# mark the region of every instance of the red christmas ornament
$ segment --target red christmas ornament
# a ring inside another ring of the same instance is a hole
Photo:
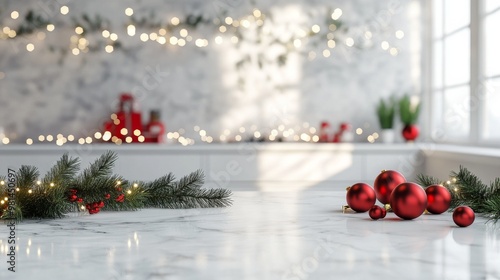
[[[406,182],[405,177],[400,173],[396,171],[392,170],[384,170],[377,176],[374,182],[374,187],[377,199],[382,203],[386,204],[390,202],[390,197],[393,190],[395,188],[400,184]]]
[[[105,194],[104,198],[105,196],[105,199],[110,199],[111,195],[109,194]]]
[[[405,126],[402,132],[403,137],[408,141],[412,141],[416,139],[417,138],[419,134],[419,130],[417,126],[413,124],[411,124]]]
[[[103,208],[105,205],[103,201],[100,201],[98,205],[99,208]]]
[[[448,210],[451,202],[451,195],[449,191],[444,187],[440,185],[431,185],[425,189],[427,197],[427,209],[430,213],[435,214],[439,214],[443,213]]]
[[[377,205],[374,205],[369,211],[369,216],[374,220],[376,220],[384,218],[386,215],[386,209]]]
[[[414,219],[418,217],[423,213],[426,208],[427,204],[427,198],[426,194],[424,190],[420,185],[413,183],[407,182],[399,185],[393,190],[390,201],[391,207],[394,213],[399,217],[403,219],[409,220]]]
[[[69,200],[72,202],[74,202],[79,198],[74,194],[73,194],[69,196]]]
[[[372,187],[367,184],[363,183],[357,183],[350,187],[347,192],[346,197],[346,201],[350,208],[357,212],[365,212],[369,210],[375,203],[376,199],[375,193]]]
[[[467,206],[460,206],[455,209],[453,213],[453,220],[455,224],[461,227],[466,227],[470,225],[474,222],[475,218],[475,214],[473,210],[469,207]]]

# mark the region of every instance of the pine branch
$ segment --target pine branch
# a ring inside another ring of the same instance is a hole
[[[64,183],[74,178],[75,174],[79,171],[79,158],[70,158],[66,152],[60,159],[50,170],[45,176],[42,182],[44,185],[52,183],[55,184],[59,184]]]
[[[75,180],[75,182],[70,185],[71,190],[76,191],[76,195],[81,198],[87,203],[102,201],[106,199],[106,195],[109,194],[112,199],[122,193],[122,189],[128,185],[128,183],[122,176],[116,175],[109,176],[102,176],[91,178],[87,178],[83,180]],[[72,192],[70,191],[66,193],[69,195]]]
[[[418,184],[425,188],[432,185],[439,184],[441,183],[441,181],[435,177],[422,174],[418,174],[416,179]]]
[[[455,207],[461,205],[467,205],[472,208],[476,212],[481,213],[485,212],[484,203],[488,197],[489,189],[487,185],[483,184],[479,178],[464,167],[460,165],[460,169],[458,173],[452,171],[452,177],[456,179],[455,189],[452,190],[453,197],[452,206]]]
[[[21,166],[16,175],[17,182],[17,186],[20,188],[25,188],[33,186],[39,177],[40,176],[40,172],[39,171],[36,167],[23,165],[24,166]]]
[[[172,198],[171,204],[164,208],[204,208],[223,207],[232,206],[231,191],[226,189],[193,189],[187,191],[184,195]]]
[[[484,205],[485,216],[486,216],[492,221],[496,223],[500,218],[500,178],[496,178],[490,185],[488,197]]]
[[[108,151],[103,154],[87,168],[83,171],[81,175],[77,179],[77,184],[81,186],[88,185],[93,179],[105,176],[109,176],[112,174],[112,170],[117,159],[117,155],[112,151]]]
[[[174,188],[175,187],[182,189],[188,188],[191,189],[198,189],[202,187],[204,183],[204,174],[202,170],[198,170],[194,172],[193,172],[188,175],[181,178],[177,184],[174,184]]]
[[[22,215],[17,218],[60,218],[69,211],[71,206],[65,197],[65,187],[78,171],[79,163],[78,159],[71,159],[68,154],[64,154],[49,171],[39,184],[36,183],[39,173],[35,167],[26,166],[22,166],[18,172],[17,177],[19,190],[16,194],[16,202]]]
[[[168,174],[148,183],[143,182],[131,184],[121,176],[112,174],[112,168],[117,158],[116,154],[112,152],[106,152],[80,174],[76,176],[79,166],[79,160],[70,158],[68,154],[64,154],[49,171],[41,181],[37,181],[40,175],[37,167],[27,166],[22,166],[17,173],[17,184],[15,218],[19,220],[26,218],[61,218],[67,213],[76,209],[87,208],[91,214],[96,213],[101,209],[106,210],[135,210],[146,207],[173,208],[216,207],[224,207],[232,204],[231,191],[223,189],[202,189],[204,182],[204,175],[202,171],[198,170],[176,181],[172,173]],[[6,186],[0,184],[0,195],[4,195],[7,191]],[[7,218],[4,210],[0,209],[0,218]],[[0,180],[6,178],[0,176]]]
[[[170,188],[172,190],[172,184],[175,179],[174,174],[170,173],[157,179],[144,185],[144,190],[147,195],[147,199],[145,203],[145,207],[161,207],[161,205],[165,205],[168,201],[165,201],[164,197],[168,196]]]
[[[488,192],[490,197],[495,197],[500,196],[500,178],[496,178],[493,182],[490,183],[490,186]]]
[[[36,167],[23,165],[19,169],[16,174],[17,184],[17,188],[20,190],[16,192],[16,207],[20,210],[16,212],[16,220],[22,220],[23,216],[30,216],[36,209],[38,206],[37,201],[33,195],[33,191],[36,191],[36,183],[40,173]]]
[[[147,207],[168,208],[192,208],[201,207],[205,208],[214,207],[224,207],[232,204],[232,200],[230,199],[231,193],[229,190],[221,189],[200,189],[204,181],[203,172],[198,170],[182,178],[178,181],[172,183],[173,179],[170,174],[152,182],[144,187],[148,195],[148,199],[145,203]]]
[[[106,204],[103,210],[113,210],[117,211],[130,210],[137,210],[145,207],[145,204],[148,198],[148,195],[142,187],[138,183],[130,185],[128,184],[123,186],[124,190],[123,193],[120,193],[110,199],[106,201],[105,200]],[[121,194],[123,197],[123,201],[119,201],[119,197]]]

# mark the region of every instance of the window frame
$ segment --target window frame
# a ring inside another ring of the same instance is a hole
[[[444,126],[441,119],[441,126],[438,122],[442,117],[437,117],[436,110],[443,109],[444,107],[445,92],[468,85],[470,97],[472,90],[472,69],[471,65],[472,61],[472,50],[473,46],[472,35],[472,23],[473,19],[471,14],[470,20],[468,24],[458,27],[451,31],[446,32],[446,21],[445,23],[446,7],[445,0],[442,0],[442,8],[440,32],[440,37],[435,36],[434,31],[435,15],[434,11],[433,0],[428,1],[428,3],[431,13],[431,20],[428,29],[430,31],[429,38],[430,58],[429,56],[430,68],[428,79],[430,83],[429,90],[430,119],[428,125],[430,129],[430,137],[432,141],[442,143],[465,144],[471,143],[471,137],[473,128],[471,115],[469,115],[469,130],[468,135],[458,138],[442,138],[447,132],[442,133],[438,129]],[[470,58],[469,65],[470,71],[468,81],[449,85],[446,84],[446,62],[445,58],[446,48],[446,39],[467,29],[469,30],[470,50]],[[442,58],[440,63],[442,68],[440,87],[436,87],[434,83],[434,76],[435,69],[434,65],[435,51],[434,47],[437,42],[441,42],[442,46]],[[470,0],[470,10],[472,10],[472,3],[475,0]]]
[[[486,91],[483,85],[488,80],[500,78],[500,74],[490,76],[486,76],[484,72],[486,59],[484,50],[486,34],[484,28],[484,21],[486,17],[495,13],[500,13],[500,6],[489,12],[485,11],[484,0],[469,0],[470,4],[470,21],[468,25],[461,27],[450,32],[446,33],[444,28],[445,24],[446,5],[443,3],[441,27],[442,33],[440,37],[436,37],[434,33],[434,25],[436,21],[434,12],[433,0],[426,1],[427,9],[430,13],[430,22],[427,27],[428,34],[427,38],[428,50],[428,55],[426,60],[428,72],[423,79],[428,81],[428,106],[429,117],[427,121],[428,132],[431,140],[439,143],[462,144],[481,146],[485,146],[500,147],[500,138],[487,139],[485,136],[486,132]],[[446,52],[445,38],[469,27],[470,35],[470,77],[468,83],[455,84],[450,86],[445,84],[445,72],[444,55],[441,62],[442,66],[441,81],[442,85],[439,88],[434,86],[434,75],[436,68],[434,63],[436,42],[442,42],[442,53]],[[436,114],[437,106],[443,107],[444,94],[447,89],[451,89],[468,84],[470,97],[469,124],[469,135],[463,138],[457,139],[444,139],[439,135],[435,135],[434,131],[439,125],[439,118]]]

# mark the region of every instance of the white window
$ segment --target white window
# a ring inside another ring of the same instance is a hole
[[[500,26],[500,1],[496,0],[485,0],[478,19],[480,23],[481,45],[479,48],[482,55],[480,61],[482,62],[479,68],[478,95],[480,114],[478,118],[481,122],[480,141],[485,142],[500,143],[500,50],[500,37],[498,29]]]
[[[447,142],[464,142],[476,144],[489,144],[500,145],[500,36],[498,30],[500,23],[500,0],[432,0],[432,7],[433,12],[432,47],[432,132],[436,141]]]
[[[437,141],[456,142],[461,142],[469,140],[470,128],[470,108],[469,104],[470,90],[470,10],[470,0],[434,0],[433,5],[433,68],[432,91],[433,118],[432,129]]]

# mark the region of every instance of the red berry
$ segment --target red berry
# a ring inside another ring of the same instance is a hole
[[[79,198],[76,200],[78,203],[82,203],[83,202],[83,198]]]
[[[103,201],[100,201],[98,206],[99,208],[103,208],[105,205]]]
[[[106,193],[104,197],[106,198],[104,199],[109,199],[111,196],[109,193],[107,195]]]
[[[76,201],[78,197],[74,194],[73,194],[69,196],[69,200],[72,202],[75,202]]]
[[[118,202],[123,202],[124,200],[124,196],[125,195],[121,194],[114,200]]]

